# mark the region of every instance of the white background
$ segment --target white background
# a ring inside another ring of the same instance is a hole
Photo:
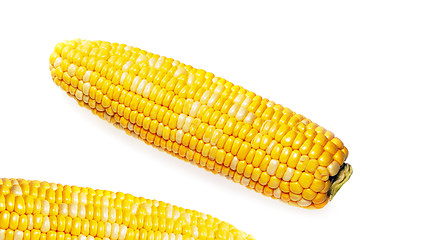
[[[4,1],[0,4],[0,140],[0,176],[40,180],[118,191],[160,200],[213,215],[234,225],[259,239],[440,239],[442,163],[441,145],[442,9],[440,1],[344,1],[246,2],[224,0],[217,2],[182,1],[178,2],[86,1],[59,2],[37,1],[22,2]],[[328,206],[321,210],[304,210],[263,196],[225,179],[161,152],[126,134],[80,107],[52,82],[48,66],[49,55],[60,40],[79,38],[124,43],[179,60],[195,67],[205,69],[300,113],[330,130],[343,140],[351,153],[347,160],[354,168],[354,174]]]

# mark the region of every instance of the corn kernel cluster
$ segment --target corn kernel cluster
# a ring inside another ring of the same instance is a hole
[[[233,226],[209,215],[186,209],[155,200],[151,200],[122,193],[70,186],[44,182],[2,178],[0,182],[0,240],[7,240],[191,240],[200,239],[251,240],[255,238],[238,230]]]
[[[329,201],[329,191],[332,177],[337,175],[348,155],[348,151],[339,138],[329,131],[301,115],[287,108],[259,96],[210,73],[162,56],[122,44],[100,41],[72,40],[59,43],[50,57],[50,68],[53,81],[82,105],[90,109],[100,117],[126,130],[126,132],[208,170],[225,176],[247,187],[272,198],[279,199],[292,205],[310,208],[322,208]]]

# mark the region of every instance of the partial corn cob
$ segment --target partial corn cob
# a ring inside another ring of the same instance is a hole
[[[151,200],[122,193],[70,186],[45,182],[2,178],[0,182],[0,240],[174,240],[221,239],[238,240],[255,238],[238,230],[233,226],[209,215],[155,200]]]
[[[298,206],[309,208],[322,208],[348,179],[352,172],[351,166],[344,162],[348,155],[348,151],[339,138],[335,137],[333,133],[287,108],[268,100],[201,69],[197,69],[174,60],[122,44],[99,41],[73,40],[59,43],[50,57],[50,68],[53,81],[82,105],[92,110],[93,113],[123,129],[128,133],[184,159],[215,173],[220,174],[267,196]]]

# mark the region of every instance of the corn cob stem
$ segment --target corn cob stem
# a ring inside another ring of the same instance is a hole
[[[253,237],[238,230],[233,226],[209,215],[175,206],[159,201],[135,197],[129,194],[107,191],[36,181],[31,181],[20,179],[10,179],[2,178],[0,182],[0,240],[151,240],[155,239],[168,240],[217,239],[254,239]]]
[[[348,151],[339,138],[329,131],[287,108],[259,96],[212,74],[177,61],[122,44],[111,43],[99,41],[73,40],[58,44],[50,58],[50,68],[53,81],[83,106],[91,109],[93,113],[123,129],[130,134],[208,170],[231,179],[267,196],[284,201],[292,205],[310,208],[322,208],[329,200],[330,194],[331,178],[337,175],[348,155]]]

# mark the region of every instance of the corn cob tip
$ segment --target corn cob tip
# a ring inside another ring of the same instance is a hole
[[[350,164],[346,163],[344,163],[336,176],[332,179],[331,180],[331,184],[329,192],[329,201],[331,201],[336,194],[340,189],[350,178],[353,172],[353,169]]]

